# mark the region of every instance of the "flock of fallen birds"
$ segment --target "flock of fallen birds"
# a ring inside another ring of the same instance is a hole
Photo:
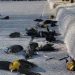
[[[59,50],[53,47],[54,43],[55,42],[57,41],[55,37],[56,36],[57,36],[61,35],[54,30],[49,29],[51,27],[59,26],[57,25],[57,21],[52,20],[48,19],[49,20],[37,19],[33,20],[37,22],[36,26],[33,27],[29,29],[25,28],[27,29],[25,29],[26,35],[23,35],[24,36],[30,36],[31,38],[30,42],[28,46],[27,50],[24,50],[23,46],[19,45],[14,45],[7,47],[7,50],[3,51],[7,54],[17,54],[22,55],[26,58],[25,59],[21,59],[15,60],[11,62],[7,61],[0,61],[0,68],[1,70],[5,70],[13,72],[17,72],[18,74],[33,75],[41,75],[40,73],[36,73],[31,71],[32,68],[37,67],[38,67],[37,65],[33,63],[28,61],[28,59],[30,59],[34,56],[32,55],[37,55],[38,50],[39,51],[43,51],[46,52],[44,51],[53,52],[57,51]],[[67,64],[66,65],[68,70],[72,71],[75,70],[75,62],[71,57],[71,61],[69,62],[68,63],[69,59],[68,61],[67,58],[70,56],[65,56],[67,57],[64,57],[58,60],[61,60],[59,61],[66,59],[66,61]],[[40,45],[36,42],[34,42],[32,41],[36,38],[46,38],[44,39],[48,42],[44,45],[38,46]],[[8,37],[13,38],[21,38],[22,36],[22,35],[20,32],[14,32],[8,35],[10,36]],[[11,18],[8,16],[4,16],[6,17],[1,18],[1,20],[7,20]],[[44,29],[42,28],[46,29],[46,31],[42,31],[44,30],[40,31],[38,30],[39,28],[42,29],[40,28]],[[47,61],[51,59],[55,59],[54,57],[53,58],[49,58],[45,61]],[[52,17],[53,19],[53,16]],[[50,27],[49,26],[50,24]]]
[[[37,65],[35,65],[35,64],[28,61],[26,59],[28,59],[33,57],[33,55],[37,55],[37,52],[40,51],[56,51],[58,50],[53,47],[54,44],[51,44],[51,42],[55,42],[56,40],[55,36],[58,36],[60,34],[58,33],[57,32],[53,30],[53,31],[49,29],[49,24],[52,28],[53,27],[57,26],[57,21],[51,20],[47,20],[37,19],[33,20],[37,22],[37,23],[35,27],[28,29],[26,29],[26,34],[28,34],[23,36],[30,36],[31,38],[31,40],[28,47],[28,50],[25,51],[23,47],[20,45],[13,45],[9,47],[8,48],[5,52],[5,53],[10,54],[11,53],[12,55],[12,53],[16,54],[17,53],[22,52],[25,58],[26,58],[25,60],[23,59],[16,60],[12,62],[6,61],[0,61],[0,69],[12,71],[10,72],[14,72],[15,71],[21,73],[19,74],[32,75],[42,75],[38,73],[31,72],[30,69],[34,67],[37,67]],[[45,38],[47,42],[48,43],[43,46],[41,46],[39,47],[37,42],[33,42],[33,40],[35,37],[40,38]],[[21,37],[22,34],[19,32],[14,32],[10,34],[9,37],[12,38],[17,38]],[[47,30],[45,31],[38,31],[38,28],[44,28]],[[2,19],[9,19],[9,16],[7,16]]]

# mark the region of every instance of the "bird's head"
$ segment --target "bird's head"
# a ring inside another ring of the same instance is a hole
[[[11,72],[15,70],[17,70],[18,71],[20,67],[21,63],[20,65],[20,62],[17,60],[14,61],[9,64],[9,69]]]

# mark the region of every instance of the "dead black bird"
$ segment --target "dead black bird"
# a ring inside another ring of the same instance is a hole
[[[53,46],[53,44],[47,44],[42,47],[40,47],[38,51],[56,51],[56,50]]]
[[[38,47],[38,43],[34,42],[32,42],[28,45],[30,45],[30,48],[34,48],[34,49]]]
[[[58,35],[59,34],[55,32],[57,31],[49,31],[49,28],[47,26],[47,31],[39,31],[33,28],[32,28],[28,30],[27,30],[26,34],[29,36],[40,37],[46,37],[50,35],[52,37],[53,35],[53,37]]]
[[[6,16],[0,19],[4,19],[8,20],[9,18],[9,16]]]
[[[54,36],[52,32],[40,31],[39,30],[40,37],[45,37],[49,35],[53,35]]]
[[[20,45],[13,45],[9,47],[8,48],[7,53],[16,53],[24,50],[24,48]]]
[[[50,42],[52,42],[56,41],[56,40],[55,36],[49,35],[47,37],[46,35],[46,40]]]
[[[42,23],[45,25],[46,24],[51,24],[51,28],[52,27],[58,26],[56,25],[57,21],[50,20],[46,20]]]
[[[26,74],[26,75],[31,72],[30,69],[34,68],[32,67],[37,67],[35,64],[25,60],[21,59],[20,60],[16,60],[12,62],[6,61],[0,61],[0,70],[4,70],[14,72],[18,72],[22,74]]]
[[[50,24],[52,28],[53,27],[57,26],[57,23],[56,25],[57,21],[47,20],[45,21],[44,21],[41,23],[37,24],[37,26],[43,28],[47,28],[48,24]]]
[[[34,21],[38,22],[42,22],[44,20],[40,19],[35,19]]]
[[[36,50],[37,46],[38,48],[38,43],[34,42],[31,42],[28,47],[28,50],[26,52],[26,58],[33,57],[31,56],[36,55],[37,48]]]
[[[31,75],[29,74],[32,73],[36,75],[39,73],[37,73],[31,72],[31,69],[35,67],[37,67],[37,65],[35,65],[35,64],[28,61],[26,61],[22,59],[18,60],[17,60],[10,63],[9,68],[10,70],[19,72],[21,74]]]
[[[28,30],[26,30],[26,34],[29,36],[39,37],[41,35],[39,35],[37,30],[33,28],[32,28]]]
[[[57,21],[50,20],[46,20],[45,19],[44,24],[48,24],[57,23]]]
[[[20,32],[14,32],[10,34],[9,37],[12,38],[17,38],[21,36]]]

